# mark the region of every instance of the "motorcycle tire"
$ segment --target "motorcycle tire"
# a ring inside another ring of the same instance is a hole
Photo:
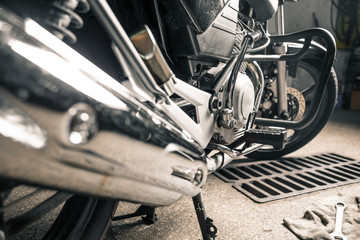
[[[0,222],[0,233],[5,234],[6,238],[13,239],[70,239],[75,240],[79,239],[94,240],[103,239],[110,225],[114,213],[117,207],[118,202],[116,200],[85,196],[75,195],[59,192],[49,197],[44,193],[38,194],[31,199],[26,199],[27,194],[21,192],[26,190],[21,190],[14,194],[15,196],[19,195],[21,196],[10,200],[5,206],[15,204],[25,198],[25,203],[8,214],[5,212],[3,218]],[[56,195],[61,196],[65,196],[66,202],[60,200],[55,204],[48,201]],[[39,205],[42,210],[40,215],[35,209],[39,209]],[[52,210],[47,212],[47,208]],[[35,216],[37,214],[42,216]]]
[[[306,127],[300,130],[292,130],[293,132],[292,136],[287,138],[285,147],[281,151],[276,151],[273,149],[260,149],[247,155],[247,157],[260,160],[273,159],[279,158],[283,156],[291,153],[297,150],[305,145],[311,141],[323,128],[328,121],[332,114],[337,101],[338,84],[336,74],[332,67],[329,77],[325,91],[321,102],[320,109],[315,119]],[[303,71],[307,72],[309,76],[313,79],[314,83],[320,77],[320,73],[321,61],[316,59],[304,59],[299,62],[297,67],[297,71]]]
[[[103,239],[109,227],[118,202],[110,199],[101,199],[94,197],[88,197],[74,196],[66,202],[56,220],[43,239],[83,239],[94,240]]]

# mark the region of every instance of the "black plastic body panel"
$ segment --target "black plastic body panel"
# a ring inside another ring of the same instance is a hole
[[[230,59],[235,40],[238,11],[238,0],[230,0],[224,5],[223,0],[213,1],[203,1],[199,0],[195,1],[185,0],[162,0],[167,12],[165,16],[165,21],[168,32],[169,41],[172,54],[176,57],[188,58],[206,60],[226,60]]]

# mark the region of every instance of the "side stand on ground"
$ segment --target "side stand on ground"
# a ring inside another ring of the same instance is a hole
[[[199,194],[193,197],[193,201],[197,217],[200,227],[202,234],[204,240],[214,240],[216,236],[217,230],[216,226],[213,224],[213,220],[209,218],[206,216],[205,207],[203,203],[203,198],[201,193],[199,193]]]
[[[203,240],[215,240],[217,229],[215,225],[213,224],[213,220],[207,217],[206,214],[202,194],[200,193],[192,198],[196,213],[198,221],[201,231],[203,238]],[[144,223],[149,225],[155,223],[158,219],[155,213],[155,208],[147,206],[141,205],[134,213],[113,217],[112,221],[117,221],[130,218],[142,216]]]
[[[130,218],[135,217],[143,216],[142,218],[145,224],[150,225],[150,224],[154,224],[158,219],[155,213],[155,208],[153,207],[142,205],[133,213],[120,216],[113,217],[112,221],[117,221]],[[144,216],[142,215],[146,215]]]

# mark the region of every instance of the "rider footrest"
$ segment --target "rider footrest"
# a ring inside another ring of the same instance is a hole
[[[275,128],[271,129],[250,129],[245,131],[244,140],[245,138],[246,143],[250,144],[255,143],[269,145],[273,146],[275,150],[279,150],[283,149],[285,145],[285,141],[287,137],[287,133],[285,129]]]

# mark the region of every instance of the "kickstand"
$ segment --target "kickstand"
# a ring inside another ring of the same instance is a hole
[[[142,218],[143,222],[148,225],[154,224],[158,219],[156,214],[155,213],[155,207],[145,206],[146,205],[141,205],[134,213],[130,214],[123,215],[121,216],[117,216],[112,218],[112,221],[117,221],[134,217],[143,216],[143,217]],[[142,215],[146,215],[144,216]]]
[[[205,207],[203,203],[203,198],[201,193],[199,193],[199,194],[193,197],[193,201],[196,213],[200,227],[203,238],[203,240],[214,240],[216,236],[217,230],[216,226],[213,224],[213,220],[209,218],[206,216]]]

